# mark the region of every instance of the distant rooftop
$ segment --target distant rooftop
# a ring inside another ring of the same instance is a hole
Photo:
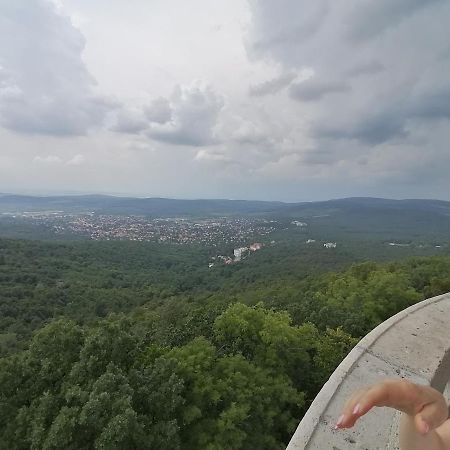
[[[338,367],[319,393],[299,425],[286,450],[375,450],[398,449],[398,428],[400,413],[388,408],[375,408],[365,416],[359,419],[354,428],[334,431],[333,427],[344,403],[353,391],[367,384],[374,383],[388,377],[405,377],[417,383],[429,385],[444,393],[445,398],[449,401],[450,357],[450,293],[428,299],[404,310],[381,324],[361,340]]]

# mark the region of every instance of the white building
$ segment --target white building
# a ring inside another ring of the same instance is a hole
[[[299,227],[306,227],[307,225],[308,224],[303,222],[297,221],[293,221],[290,223]]]
[[[329,243],[325,243],[324,246],[326,248],[336,248],[337,244],[338,243],[327,242]]]
[[[234,249],[234,252],[235,262],[241,261],[248,249],[247,247],[242,247],[240,248]]]

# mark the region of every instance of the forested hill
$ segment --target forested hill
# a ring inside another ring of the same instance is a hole
[[[416,257],[393,263],[366,262],[349,266],[346,253],[309,253],[310,260],[290,259],[290,272],[274,260],[275,253],[253,259],[251,264],[235,265],[211,272],[203,266],[201,249],[125,242],[101,242],[57,243],[0,239],[0,382],[0,449],[37,449],[268,450],[284,448],[304,412],[331,372],[362,335],[396,312],[424,298],[450,290],[450,256]]]
[[[314,202],[291,203],[260,201],[232,200],[215,199],[209,200],[190,200],[159,198],[137,198],[100,195],[50,196],[42,197],[5,194],[0,194],[0,213],[11,212],[59,210],[72,213],[93,212],[102,214],[142,215],[160,217],[229,215],[257,214],[299,217],[310,217],[318,215],[340,213],[344,214],[358,212],[373,215],[379,213],[383,214],[403,212],[427,213],[430,218],[450,216],[450,202],[437,200],[395,200],[376,198],[351,198]]]
[[[53,196],[43,197],[0,194],[0,212],[40,211],[59,210],[72,213],[95,212],[99,214],[138,215],[160,217],[197,216],[232,215],[268,213],[275,212],[284,207],[285,203],[277,202],[234,200],[185,200],[162,198],[142,198],[120,197],[101,195],[64,196]]]

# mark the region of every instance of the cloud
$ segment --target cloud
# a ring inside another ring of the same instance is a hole
[[[446,86],[439,87],[434,87],[427,92],[424,92],[413,95],[410,101],[410,108],[409,113],[410,117],[415,117],[432,120],[435,119],[450,119],[450,83]]]
[[[169,144],[191,146],[195,147],[208,145],[217,142],[217,138],[215,130],[219,113],[224,105],[223,98],[216,94],[210,86],[194,81],[191,85],[185,86],[176,85],[170,98],[159,97],[140,107],[122,107],[115,111],[110,129],[115,132],[147,136],[147,138]]]
[[[83,165],[86,160],[85,156],[81,154],[76,154],[69,160],[66,163],[67,166],[78,166]]]
[[[233,162],[232,161],[229,157],[222,153],[214,152],[210,152],[204,149],[202,149],[197,152],[194,158],[196,161],[209,162],[229,163]]]
[[[128,134],[139,134],[145,131],[149,131],[152,124],[165,124],[170,121],[172,114],[172,109],[169,100],[160,96],[149,103],[149,104],[143,107],[124,106],[116,110],[112,122],[111,130],[116,132]]]
[[[431,6],[436,3],[442,2],[444,0],[400,0],[390,1],[382,0],[378,1],[364,0],[359,2],[358,7],[354,8],[348,19],[350,25],[348,35],[351,39],[358,40],[363,40],[370,39],[380,34],[393,27],[399,26],[402,21],[419,10]]]
[[[224,105],[224,100],[209,87],[196,82],[189,86],[177,86],[169,100],[171,113],[170,120],[165,123],[153,123],[147,134],[150,138],[159,141],[176,145],[181,145],[198,147],[215,143],[217,140],[215,133],[215,128],[219,114]]]
[[[325,81],[315,80],[315,78],[298,83],[292,84],[289,89],[289,96],[294,99],[308,102],[321,100],[324,97],[334,93],[344,93],[350,91],[350,86],[342,81]]]
[[[172,117],[172,109],[169,101],[166,98],[160,97],[151,102],[150,105],[145,108],[145,115],[148,120],[152,122],[160,124],[164,124],[168,122]]]
[[[250,86],[249,91],[250,96],[257,97],[273,94],[277,93],[287,86],[297,77],[296,73],[286,73],[265,82],[256,85]]]
[[[357,77],[365,75],[373,75],[381,72],[385,70],[385,68],[380,62],[376,61],[370,61],[368,62],[363,62],[347,70],[346,75],[349,77]]]
[[[62,159],[58,156],[54,155],[38,156],[34,157],[33,162],[36,163],[46,165],[57,165],[62,163]]]
[[[309,35],[300,41],[286,42],[269,38],[264,41],[264,52],[256,55],[263,59],[268,59],[290,71],[301,70],[308,65],[314,70],[315,76],[305,81],[291,83],[288,91],[291,98],[303,102],[302,114],[308,117],[310,136],[313,140],[356,140],[372,147],[391,140],[409,139],[411,129],[421,121],[445,120],[449,118],[449,103],[450,83],[446,75],[450,70],[450,61],[443,57],[450,46],[450,36],[447,32],[447,20],[450,15],[450,5],[442,0],[355,1],[319,2],[315,7],[305,0],[286,2],[284,14],[294,16],[285,22],[284,33],[289,34],[299,30],[294,21],[301,16],[298,24],[316,24]],[[252,19],[247,46],[249,53],[255,57],[254,47],[260,45],[264,35],[272,36],[278,28],[276,11],[269,1],[261,0],[252,2]]]
[[[382,113],[382,114],[365,117],[361,119],[357,122],[351,125],[339,126],[328,126],[324,124],[319,125],[314,128],[314,133],[317,138],[339,139],[355,139],[370,145],[376,145],[393,139],[407,136],[407,132],[405,128],[405,121],[403,116],[397,116],[394,114]]]
[[[275,2],[268,0],[248,0],[253,19],[251,31],[247,39],[247,50],[252,58],[276,57],[278,59],[282,59],[312,38],[320,29],[323,25],[329,10],[329,0],[302,1],[282,0]]]
[[[83,188],[97,191],[116,190],[152,195],[280,198],[293,200],[346,195],[449,195],[450,83],[450,36],[448,29],[450,2],[431,0],[261,0],[222,2],[199,1],[198,7],[178,15],[182,2],[139,2],[124,10],[119,1],[106,2],[62,0],[57,8],[48,0],[0,0],[0,158],[0,184],[14,186],[69,187],[76,190],[82,176]],[[121,103],[105,98],[104,92],[115,92]],[[189,83],[200,77],[204,83]]]
[[[120,133],[131,134],[138,134],[144,130],[145,130],[148,125],[148,122],[145,117],[143,112],[138,108],[126,108],[122,107],[116,111],[113,119],[113,123],[110,130]]]
[[[0,123],[6,128],[25,134],[45,134],[59,136],[84,134],[91,128],[101,125],[107,113],[116,106],[115,103],[95,93],[95,82],[84,65],[82,55],[85,43],[83,35],[72,25],[68,17],[63,16],[53,3],[43,0],[19,0],[12,2],[0,2],[0,62],[2,69],[0,76]]]
[[[268,142],[269,139],[265,131],[258,125],[245,119],[241,119],[239,124],[231,133],[231,139],[232,141],[243,145],[247,144],[260,145]]]

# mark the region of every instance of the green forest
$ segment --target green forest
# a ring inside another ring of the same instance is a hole
[[[300,255],[277,247],[239,265],[210,269],[203,263],[209,255],[207,248],[124,242],[52,242],[0,239],[0,449],[184,449],[191,450],[284,449],[306,409],[331,373],[360,338],[391,315],[423,299],[450,291],[450,255],[410,257],[393,261],[363,261],[342,250],[331,253],[304,250]]]

